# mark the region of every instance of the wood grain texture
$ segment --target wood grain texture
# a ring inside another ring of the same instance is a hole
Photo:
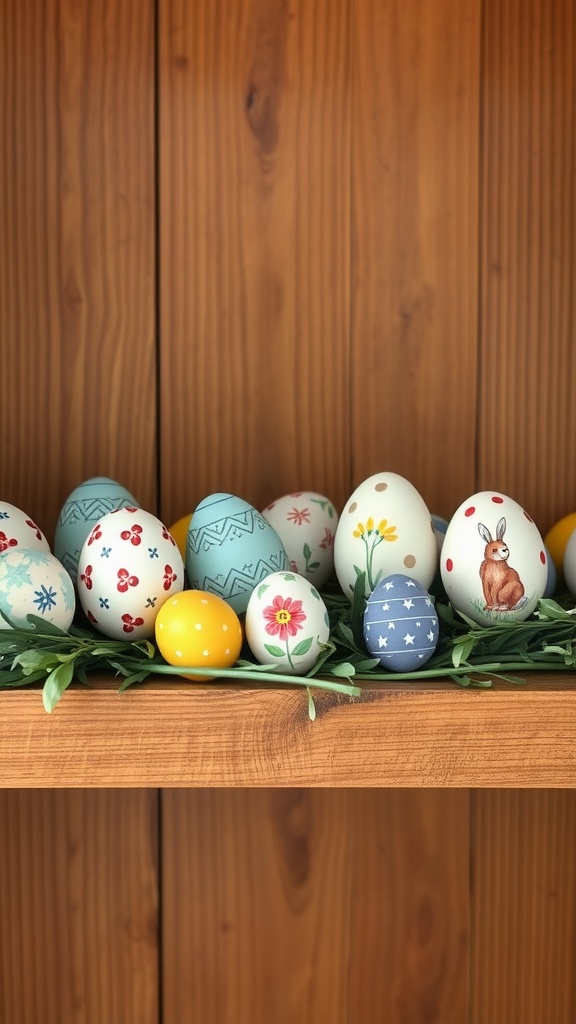
[[[0,1019],[7,1024],[154,1024],[158,1021],[158,908],[157,805],[155,792],[1,791],[0,801]]]
[[[551,1024],[573,1024],[576,1012],[576,983],[574,973],[574,938],[576,923],[576,793],[572,791],[515,792],[486,790],[473,793],[473,886],[472,891],[471,1024]]]
[[[475,445],[477,332],[480,7],[478,0],[427,2],[423,0],[353,0],[352,149],[353,243],[352,341],[353,354],[351,387],[353,464],[355,483],[385,468],[407,477],[421,492],[432,512],[448,517],[475,487]]]
[[[234,493],[260,508],[291,490],[314,489],[341,503],[349,492],[350,444],[349,424],[350,122],[348,0],[222,0],[216,5],[210,0],[171,0],[160,5],[160,90],[161,428],[162,515],[170,522],[191,511],[202,498],[215,490]]]
[[[51,543],[58,512],[71,490],[90,475],[106,475],[121,480],[145,507],[155,508],[155,302],[154,298],[153,25],[151,0],[96,0],[88,5],[69,0],[36,0],[27,4],[6,0],[0,11],[0,333],[0,434],[2,438],[2,498],[20,507],[38,521]]]
[[[576,782],[576,689],[574,681],[559,679],[559,674],[525,683],[525,687],[497,685],[492,691],[465,691],[453,684],[367,685],[358,699],[316,692],[317,721],[309,721],[304,689],[244,689],[215,683],[207,686],[152,683],[119,695],[111,688],[70,689],[50,716],[43,709],[39,691],[13,691],[0,694],[0,779],[3,785],[23,787],[73,786],[234,787],[250,786],[371,787],[573,787]]]
[[[284,791],[168,791],[163,794],[163,923],[165,1016],[173,1024],[196,1020],[211,1024],[234,1020],[235,1024],[315,1024],[319,1022],[369,1024],[382,1019],[392,1024],[461,1024],[465,1020],[468,907],[468,794],[460,791],[448,793],[328,791],[288,789]]]
[[[478,442],[480,486],[500,489],[523,503],[544,533],[559,519],[576,508],[576,482],[573,470],[573,397],[576,386],[576,360],[574,340],[576,253],[576,220],[573,213],[576,190],[576,10],[571,0],[491,0],[484,4],[483,123],[482,148],[482,233],[480,411]]]

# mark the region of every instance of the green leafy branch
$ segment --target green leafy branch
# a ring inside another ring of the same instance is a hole
[[[285,674],[275,665],[260,665],[244,657],[229,669],[210,669],[211,677],[237,682],[306,687],[310,719],[316,717],[312,688],[324,689],[352,697],[361,695],[360,682],[450,679],[464,687],[490,687],[495,679],[516,683],[525,682],[515,672],[576,670],[576,610],[551,599],[542,599],[532,617],[522,622],[501,621],[483,627],[458,614],[448,602],[436,601],[441,633],[435,653],[420,671],[396,674],[382,668],[378,659],[368,655],[363,638],[365,576],[361,572],[355,586],[352,603],[336,586],[322,593],[330,617],[330,638],[312,668],[303,676]],[[43,683],[43,704],[49,713],[73,681],[88,685],[90,672],[113,673],[123,677],[119,692],[152,676],[206,676],[206,668],[176,667],[166,664],[150,640],[112,640],[76,626],[64,631],[31,614],[26,627],[16,626],[0,612],[10,629],[0,629],[0,689]]]

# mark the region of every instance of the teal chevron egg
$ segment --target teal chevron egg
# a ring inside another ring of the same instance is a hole
[[[289,560],[280,537],[259,511],[246,501],[232,494],[218,492],[205,497],[193,512],[188,529],[186,543],[186,570],[190,588],[212,592],[226,600],[238,614],[245,612],[253,590],[265,577],[274,572],[290,569]]]

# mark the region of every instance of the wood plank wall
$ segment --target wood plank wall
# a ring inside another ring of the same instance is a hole
[[[292,489],[320,489],[341,506],[361,478],[382,467],[403,473],[419,487],[433,511],[447,516],[476,487],[499,487],[525,504],[543,531],[576,506],[571,398],[576,380],[573,338],[576,259],[576,16],[571,0],[160,0],[3,0],[0,4],[0,482],[3,498],[26,509],[51,537],[59,507],[76,483],[99,472],[123,481],[144,505],[172,522],[213,489],[232,490],[259,506]],[[9,1024],[185,1024],[339,1022],[414,1024],[573,1024],[576,1002],[571,959],[576,918],[574,793],[301,791],[0,793],[0,1020]]]

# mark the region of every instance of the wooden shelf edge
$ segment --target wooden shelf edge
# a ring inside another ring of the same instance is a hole
[[[317,719],[309,721],[306,691],[302,687],[270,689],[218,684],[200,685],[157,681],[117,694],[116,684],[104,679],[68,690],[50,716],[44,711],[39,689],[0,691],[0,777],[3,788],[188,787],[460,787],[562,788],[576,785],[576,677],[561,672],[538,677],[529,672],[524,686],[495,685],[491,690],[465,690],[450,681],[363,685],[362,697],[352,699],[318,689],[314,691]]]

